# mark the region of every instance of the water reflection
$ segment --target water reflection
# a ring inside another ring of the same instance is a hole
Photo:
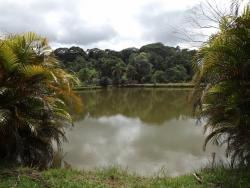
[[[190,104],[186,101],[190,90],[176,89],[146,89],[134,88],[130,89],[126,88],[117,89],[99,90],[92,90],[84,92],[80,94],[84,102],[85,108],[83,116],[88,115],[92,117],[110,116],[118,114],[122,114],[125,116],[138,118],[143,121],[149,123],[161,124],[167,120],[175,118],[177,119],[181,116],[186,116],[191,117],[192,111]]]
[[[102,166],[106,166],[119,165],[132,171],[142,175],[152,175],[156,173],[164,166],[167,174],[173,176],[193,171],[206,164],[211,153],[215,151],[217,154],[217,159],[223,158],[222,151],[210,146],[207,152],[202,152],[202,146],[204,139],[201,127],[195,125],[195,120],[191,116],[191,108],[186,102],[186,97],[188,92],[179,90],[155,90],[121,89],[117,90],[99,91],[82,93],[82,96],[85,100],[85,117],[76,123],[75,128],[67,133],[70,142],[64,145],[64,151],[67,152],[65,160],[76,168],[83,169],[89,169]]]

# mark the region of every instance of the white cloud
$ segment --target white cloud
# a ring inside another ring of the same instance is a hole
[[[159,125],[156,125],[144,122],[137,118],[131,118],[120,115],[102,116],[98,118],[86,118],[76,123],[75,128],[67,132],[67,137],[70,143],[65,143],[63,147],[66,154],[65,160],[75,168],[84,169],[92,169],[96,167],[109,166],[117,165],[130,170],[129,172],[136,172],[142,175],[153,175],[160,171],[164,167],[167,169],[166,174],[172,176],[189,173],[204,166],[208,161],[211,152],[216,152],[217,160],[224,159],[224,148],[219,148],[209,145],[206,152],[203,152],[201,144],[204,140],[201,126],[195,126],[195,119],[172,119]]]
[[[175,45],[183,43],[173,33],[173,27],[181,25],[185,22],[184,18],[188,10],[198,4],[200,0],[133,0],[70,0],[27,0],[23,1],[15,0],[0,0],[0,10],[1,14],[0,21],[0,32],[5,33],[20,33],[30,31],[36,32],[47,37],[54,46],[67,45],[79,45],[85,48],[92,48],[94,47],[120,49],[133,46],[138,47],[149,42],[164,42],[170,45]],[[230,1],[228,0],[223,0],[224,3]],[[221,3],[222,1],[216,1]]]

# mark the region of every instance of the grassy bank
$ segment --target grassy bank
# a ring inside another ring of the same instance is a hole
[[[129,88],[193,88],[194,86],[193,84],[189,83],[168,83],[164,84],[132,84],[116,86],[110,85],[106,87],[110,88],[114,87]],[[78,90],[95,89],[100,89],[104,88],[101,86],[97,86],[93,85],[94,86],[89,85],[91,86],[83,86],[74,88],[74,90],[80,91]]]
[[[23,168],[16,169],[0,169],[0,187],[34,188],[52,187],[59,188],[83,188],[81,187],[88,188],[92,187],[107,188],[122,187],[126,188],[133,187],[143,187],[147,188],[156,187],[169,187],[178,188],[183,187],[187,188],[224,187],[229,188],[246,187],[250,187],[250,170],[243,169],[234,170],[221,168],[211,169],[205,169],[198,173],[201,179],[199,181],[193,174],[181,176],[173,178],[167,177],[141,177],[130,174],[117,168],[113,168],[91,171],[79,171],[67,169],[52,169],[40,172],[33,169]]]

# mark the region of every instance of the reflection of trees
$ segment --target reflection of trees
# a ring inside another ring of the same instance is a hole
[[[123,88],[117,88],[115,89],[101,90],[97,90],[85,91],[80,94],[83,99],[85,105],[83,118],[87,114],[93,117],[110,116],[118,114],[122,114],[129,117],[139,117],[142,121],[150,123],[162,123],[165,121],[170,119],[191,116],[192,110],[186,99],[188,94],[188,90],[181,90],[159,89],[143,89],[135,88],[131,89]]]

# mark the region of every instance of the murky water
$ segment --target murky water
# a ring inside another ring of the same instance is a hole
[[[216,160],[224,160],[223,150],[210,145],[205,153],[202,149],[204,139],[202,127],[196,124],[196,120],[192,116],[192,106],[187,102],[188,90],[158,89],[123,89],[96,90],[94,91],[85,91],[81,93],[82,98],[84,102],[84,113],[81,119],[76,123],[74,128],[66,133],[70,143],[64,144],[65,160],[75,168],[82,169],[91,169],[98,167],[120,166],[141,175],[155,175],[161,173],[172,176],[188,173],[198,169],[207,164],[211,159],[211,153],[216,151]]]

